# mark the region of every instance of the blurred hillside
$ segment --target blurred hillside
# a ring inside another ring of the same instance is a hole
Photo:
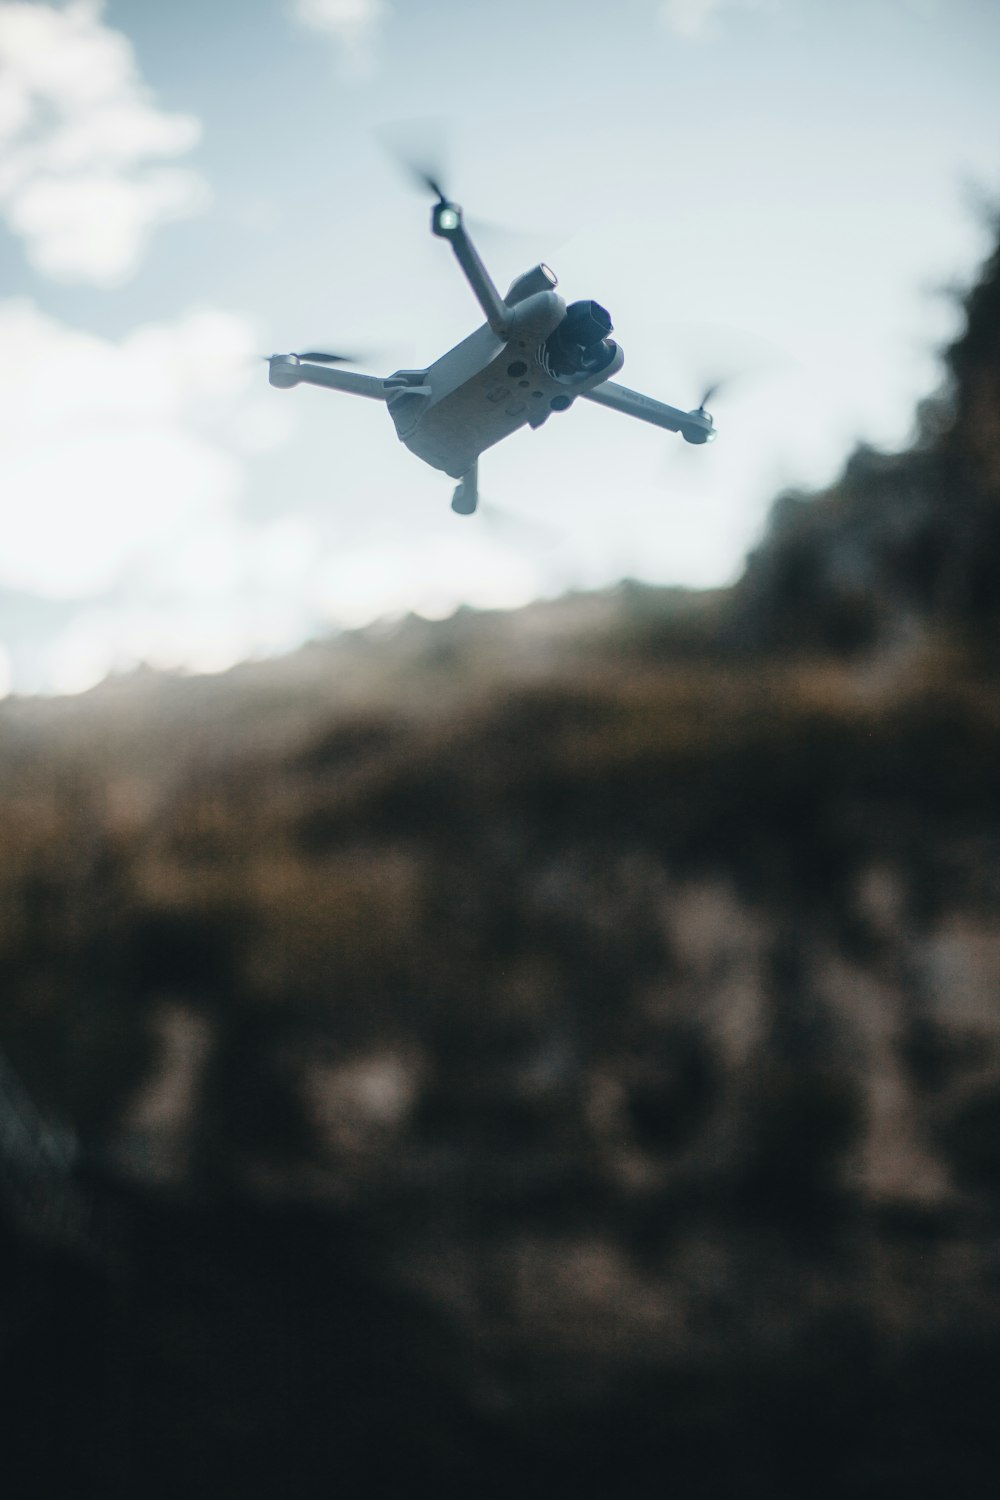
[[[910,450],[890,455],[859,447],[831,491],[819,496],[789,492],[775,504],[766,538],[751,558],[731,604],[729,636],[756,650],[868,652],[912,645],[942,633],[980,657],[983,670],[994,670],[992,647],[998,622],[997,561],[1000,551],[1000,251],[995,251],[964,303],[965,327],[945,354],[946,378],[943,390],[917,412],[917,439]]]
[[[8,1184],[8,1316],[1,1353],[14,1435],[11,1471],[54,1493],[258,1495],[328,1483],[347,1497],[388,1494],[776,1496],[981,1495],[994,1475],[1000,1294],[1000,691],[993,660],[1000,521],[1000,251],[967,301],[968,322],[911,452],[855,455],[829,494],[784,498],[737,588],[705,596],[631,585],[517,611],[373,628],[212,679],[139,673],[74,699],[0,705],[0,1046],[45,1117],[73,1129],[81,1154],[65,1179],[90,1212],[40,1225]]]

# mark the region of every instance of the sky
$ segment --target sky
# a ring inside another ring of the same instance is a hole
[[[1000,4],[978,0],[508,0],[502,9],[468,0],[0,0],[0,692],[77,692],[139,664],[212,672],[334,630],[412,611],[439,618],[463,603],[500,608],[624,578],[701,587],[733,581],[780,490],[829,484],[857,441],[893,450],[910,440],[916,403],[940,384],[940,349],[959,327],[953,288],[969,286],[991,242],[982,202],[1000,202]],[[451,195],[486,223],[477,244],[500,289],[538,259],[553,265],[567,300],[592,297],[609,309],[626,359],[620,380],[676,406],[694,407],[710,381],[727,379],[712,406],[720,436],[706,449],[585,401],[488,451],[480,462],[481,514],[463,519],[450,512],[452,482],[401,447],[384,406],[328,391],[270,389],[262,356],[311,346],[355,351],[373,374],[428,364],[483,321],[447,245],[429,235],[429,206],[386,149],[386,138],[434,155]]]

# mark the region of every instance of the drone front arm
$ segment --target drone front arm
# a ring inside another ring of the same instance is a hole
[[[387,394],[384,379],[352,371],[333,368],[300,360],[294,355],[275,355],[269,359],[269,381],[273,386],[287,388],[302,383],[308,383],[378,400],[387,400]]]
[[[656,400],[615,382],[609,380],[579,393],[582,398],[634,417],[670,431],[681,433],[688,442],[705,443],[715,436],[715,430],[709,413],[699,410],[686,412]]]
[[[491,329],[498,337],[507,338],[510,322],[510,311],[488,273],[464,225],[461,207],[446,201],[442,201],[435,205],[432,217],[432,231],[436,236],[448,240]]]

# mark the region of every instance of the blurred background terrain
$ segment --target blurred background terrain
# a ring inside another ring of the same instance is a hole
[[[1000,1310],[1000,683],[996,668],[1000,550],[1000,251],[969,294],[940,395],[923,405],[913,446],[891,454],[860,447],[824,494],[786,493],[737,584],[703,593],[631,583],[502,612],[367,627],[211,678],[134,671],[77,697],[0,703],[0,1118],[5,1494],[382,1495],[974,1496],[996,1479]]]

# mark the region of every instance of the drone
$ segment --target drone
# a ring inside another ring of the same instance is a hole
[[[458,481],[451,504],[457,515],[472,515],[478,504],[478,461],[481,454],[525,425],[538,429],[555,413],[565,412],[579,397],[681,435],[690,444],[704,444],[715,438],[714,422],[705,407],[713,391],[707,391],[699,408],[684,412],[612,380],[624,363],[624,351],[610,336],[614,328],[608,311],[594,300],[567,302],[556,292],[557,276],[544,262],[518,276],[502,298],[469,236],[460,205],[450,200],[433,174],[419,172],[420,181],[436,196],[430,222],[433,235],[448,241],[487,322],[423,370],[401,369],[384,378],[332,367],[356,362],[348,356],[320,351],[272,355],[268,360],[270,385],[284,389],[305,383],[385,402],[400,440],[420,459]]]

